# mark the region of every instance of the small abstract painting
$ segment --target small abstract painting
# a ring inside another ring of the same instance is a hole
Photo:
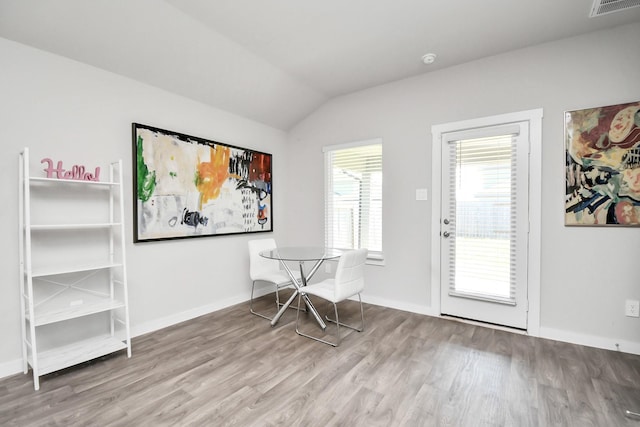
[[[611,225],[634,226],[640,225],[640,102],[636,102],[565,112],[566,171],[565,225],[591,225],[598,226]]]
[[[272,192],[272,155],[149,126],[133,123],[134,242],[273,231]]]

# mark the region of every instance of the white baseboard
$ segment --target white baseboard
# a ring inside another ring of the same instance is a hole
[[[131,336],[135,337],[159,330],[188,320],[220,310],[231,306],[237,304],[248,301],[250,295],[238,295],[227,299],[214,302],[216,303],[209,304],[192,309],[142,323],[131,328]],[[260,290],[256,289],[256,297],[269,293],[269,289]],[[131,351],[135,351],[134,347]]]
[[[364,295],[362,297],[363,302],[366,303],[413,313],[427,315],[435,317],[439,317],[439,314],[434,313],[431,307],[423,305],[415,304],[409,304],[405,302],[399,301],[390,300],[382,298],[371,297]],[[357,301],[357,297],[351,299],[353,299]]]
[[[0,363],[0,378],[4,378],[10,376],[20,373],[22,373],[22,359],[14,359],[16,360]]]
[[[135,337],[152,332],[204,315],[241,303],[248,301],[249,295],[242,294],[189,310],[167,316],[134,326],[131,330],[131,336]],[[627,353],[640,355],[640,343],[601,337],[544,327],[540,327],[540,333],[539,337],[559,341],[609,350],[616,350]],[[363,296],[363,302],[371,304],[434,317],[441,317],[438,313],[434,313],[430,306],[414,304],[372,297]],[[22,359],[16,359],[11,361],[0,363],[0,379],[22,372]],[[256,297],[269,293],[270,289],[256,289]],[[135,346],[131,349],[135,352]]]
[[[553,340],[609,350],[619,351],[632,354],[640,355],[640,343],[611,338],[602,337],[589,335],[568,331],[545,327],[540,327],[540,337]]]
[[[619,351],[632,354],[640,355],[640,343],[611,338],[606,338],[551,328],[544,327],[540,327],[536,337],[548,339],[597,348],[608,350]],[[392,301],[376,298],[367,298],[363,296],[363,302],[371,304],[434,317],[443,317],[430,307],[422,305],[407,304],[406,302]]]
[[[132,338],[162,329],[191,319],[217,311],[249,300],[251,294],[247,293],[189,310],[167,316],[137,325],[131,327],[131,336]],[[22,359],[20,358],[11,361],[0,363],[0,378],[4,378],[15,374],[22,373]],[[258,297],[269,293],[272,289],[265,288],[263,289],[256,289],[255,296]],[[132,348],[132,352],[135,353],[135,344]]]

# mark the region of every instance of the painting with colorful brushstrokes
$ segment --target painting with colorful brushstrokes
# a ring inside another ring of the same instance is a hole
[[[635,226],[640,225],[640,101],[602,107],[565,112],[566,176],[565,225],[601,225]]]
[[[140,124],[133,123],[134,242],[273,231],[272,188],[272,154],[251,150]]]

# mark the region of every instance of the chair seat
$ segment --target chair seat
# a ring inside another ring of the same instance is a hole
[[[273,271],[266,271],[256,275],[254,278],[255,281],[262,281],[271,282],[279,286],[289,283],[291,279],[288,274],[284,271],[280,270],[275,270]],[[294,276],[300,281],[300,274],[294,271]]]
[[[303,288],[303,292],[307,294],[314,295],[334,303],[339,301],[335,301],[335,279],[326,279],[326,280],[313,284],[307,286]]]

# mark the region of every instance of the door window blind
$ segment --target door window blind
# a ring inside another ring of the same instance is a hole
[[[516,217],[518,207],[516,203],[516,184],[517,169],[516,155],[517,133],[511,133],[475,138],[449,140],[450,162],[449,198],[451,202],[449,216],[453,220],[450,249],[449,294],[515,305],[516,299]]]
[[[325,242],[327,246],[342,249],[368,248],[370,259],[382,259],[382,147],[381,140],[325,147],[325,170],[326,184],[325,207]]]

